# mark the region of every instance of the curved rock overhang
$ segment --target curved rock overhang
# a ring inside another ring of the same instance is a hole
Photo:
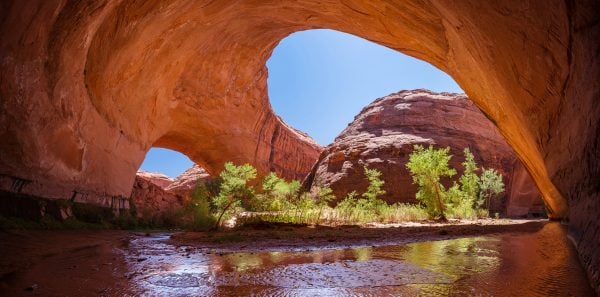
[[[153,146],[170,148],[184,153],[211,172],[217,172],[225,161],[252,162],[261,171],[276,170],[294,178],[309,170],[320,149],[305,136],[286,126],[271,110],[267,96],[265,63],[273,49],[282,38],[296,31],[314,28],[329,28],[353,34],[429,62],[452,76],[479,107],[498,127],[532,176],[544,198],[551,217],[560,218],[568,215],[566,195],[574,202],[598,193],[597,182],[591,175],[598,172],[598,91],[598,4],[594,1],[410,1],[205,1],[188,0],[167,1],[3,1],[1,12],[2,95],[0,122],[2,135],[0,169],[2,174],[36,182],[61,185],[55,195],[61,195],[75,188],[113,195],[128,195],[137,169],[148,149]]]

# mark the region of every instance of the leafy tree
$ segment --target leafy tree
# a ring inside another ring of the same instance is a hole
[[[241,205],[248,204],[250,200],[254,195],[254,189],[247,186],[247,182],[252,179],[256,178],[256,170],[252,165],[248,164],[237,166],[230,162],[224,164],[224,169],[220,174],[221,181],[219,194],[213,199],[213,203],[220,214],[214,227],[218,227],[224,214],[231,209]]]
[[[344,220],[348,220],[352,214],[353,210],[356,206],[357,202],[357,198],[356,198],[358,195],[356,191],[351,191],[353,192],[348,193],[346,197],[336,205],[336,209],[342,214]]]
[[[486,202],[486,207],[489,211],[490,205],[490,200],[494,198],[505,190],[502,175],[495,170],[490,168],[486,169],[482,168],[482,173],[480,179],[479,185],[480,191],[479,199],[477,202],[477,206],[480,207]]]
[[[191,193],[191,198],[184,206],[184,213],[190,217],[189,227],[195,230],[203,230],[209,228],[214,222],[214,218],[211,214],[210,209],[210,199],[211,195],[210,190],[206,183],[202,182],[199,182]]]
[[[451,177],[456,174],[456,170],[449,167],[449,162],[452,156],[449,153],[449,147],[441,149],[434,149],[431,144],[427,149],[420,145],[415,145],[413,151],[409,157],[409,161],[406,165],[408,169],[411,173],[413,178],[413,183],[418,186],[417,199],[425,204],[427,211],[431,218],[439,217],[443,220],[446,220],[445,211],[445,190],[439,179],[444,176]]]
[[[300,193],[301,187],[301,182],[297,180],[293,180],[289,182],[288,181],[286,189],[283,193],[287,201],[292,202],[296,199],[297,199]]]
[[[463,218],[476,216],[475,214],[474,207],[479,194],[479,176],[475,173],[478,169],[473,155],[468,148],[463,149],[465,161],[462,163],[464,170],[458,181],[458,185],[455,181],[453,185],[446,192],[446,196],[450,212],[453,217]]]
[[[463,152],[464,152],[465,161],[462,164],[465,170],[459,180],[460,185],[460,189],[464,194],[464,199],[467,199],[470,207],[474,207],[479,193],[479,185],[480,179],[476,172],[477,170],[477,165],[474,159],[474,155],[470,152],[469,148],[465,148]]]
[[[262,186],[263,190],[264,193],[268,195],[273,195],[276,191],[280,189],[282,184],[286,182],[283,179],[279,178],[275,172],[270,172],[269,174],[264,177]]]
[[[446,191],[446,198],[449,203],[448,207],[447,212],[451,217],[456,218],[472,218],[478,216],[473,206],[473,201],[470,196],[465,193],[455,181],[452,186]]]
[[[264,192],[260,195],[256,195],[259,200],[256,204],[259,204],[258,210],[269,211],[279,211],[290,205],[297,197],[301,187],[300,181],[295,180],[288,182],[277,176],[275,172],[270,172],[263,180],[262,188]]]
[[[381,174],[382,174],[379,170],[375,169],[370,169],[366,166],[364,166],[364,171],[366,178],[369,182],[369,185],[366,192],[362,196],[370,201],[376,200],[379,196],[383,195],[387,192],[381,188],[386,183],[380,179]]]

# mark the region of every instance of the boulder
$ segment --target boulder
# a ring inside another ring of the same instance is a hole
[[[362,110],[333,143],[324,149],[312,171],[304,183],[307,187],[330,186],[339,200],[352,191],[365,192],[368,185],[364,172],[364,166],[380,170],[385,184],[383,188],[387,193],[381,197],[388,202],[415,203],[416,188],[406,167],[409,155],[416,144],[427,146],[432,145],[437,148],[449,147],[453,157],[450,162],[450,166],[457,169],[458,175],[462,174],[463,148],[469,148],[479,166],[497,169],[504,177],[507,195],[501,195],[494,202],[492,210],[504,213],[510,207],[512,215],[517,214],[516,204],[526,208],[517,215],[526,215],[533,204],[541,202],[539,194],[528,173],[524,170],[513,151],[493,124],[464,94],[436,93],[426,90],[406,90],[377,99]],[[519,166],[519,182],[512,182],[515,166]],[[444,179],[445,186],[451,186],[450,179]],[[516,205],[505,206],[505,202],[512,202]],[[518,201],[526,196],[527,201]],[[512,196],[513,192],[518,197],[506,198]]]

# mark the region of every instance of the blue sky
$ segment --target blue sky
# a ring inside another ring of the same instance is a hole
[[[268,87],[270,100],[274,111],[290,125],[307,133],[322,145],[328,145],[340,133],[361,109],[377,98],[405,89],[427,88],[434,91],[463,92],[450,76],[427,63],[349,34],[331,30],[310,30],[295,33],[282,40],[266,63],[269,70]],[[192,162],[186,157],[176,152],[164,149],[152,148],[141,167],[145,170],[162,172],[173,177],[181,173],[191,166]]]

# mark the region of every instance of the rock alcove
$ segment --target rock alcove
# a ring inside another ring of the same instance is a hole
[[[600,173],[600,107],[597,103],[600,90],[599,42],[600,4],[596,1],[435,1],[305,1],[301,2],[145,1],[5,1],[0,4],[1,108],[0,174],[2,188],[52,198],[75,198],[97,203],[113,203],[115,197],[128,197],[136,171],[149,147],[156,146],[179,150],[211,172],[217,172],[225,160],[254,163],[260,171],[275,170],[288,177],[296,177],[308,169],[319,154],[319,147],[302,134],[287,126],[270,110],[267,97],[265,61],[279,40],[294,32],[312,28],[329,28],[351,33],[431,63],[452,76],[506,138],[534,180],[545,201],[551,218],[567,218],[583,264],[587,267],[594,285],[598,289],[600,260],[598,254],[600,197],[599,179]]]

